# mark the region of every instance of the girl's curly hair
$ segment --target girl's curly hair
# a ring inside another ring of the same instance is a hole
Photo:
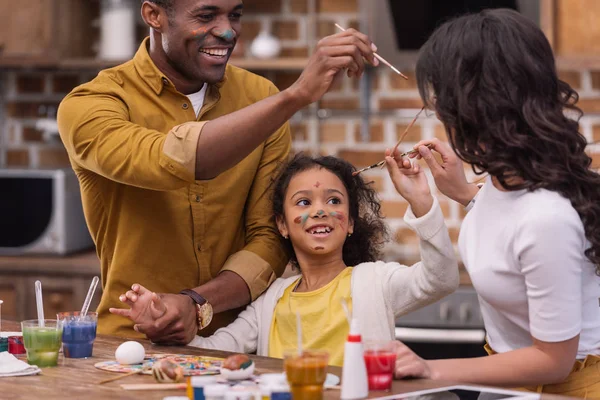
[[[343,160],[332,156],[313,157],[300,153],[284,166],[274,182],[273,199],[272,204],[274,217],[284,217],[284,205],[286,193],[290,182],[293,177],[302,172],[313,169],[325,169],[336,175],[343,183],[348,193],[349,199],[349,217],[354,221],[354,233],[346,239],[343,249],[343,259],[345,264],[349,266],[355,266],[361,263],[380,260],[380,251],[388,236],[387,228],[382,219],[381,208],[376,191],[372,188],[359,176],[351,175],[355,170],[354,166]],[[300,268],[290,240],[282,239],[283,246],[291,255],[291,262],[294,267]]]
[[[459,17],[440,26],[421,49],[416,69],[419,91],[424,102],[435,111],[445,127],[451,145],[460,159],[471,165],[475,173],[487,172],[496,178],[505,189],[512,190],[544,188],[558,193],[568,199],[581,218],[590,246],[584,254],[596,267],[596,272],[600,273],[600,175],[590,169],[591,159],[585,152],[587,141],[580,133],[578,120],[583,113],[575,106],[579,96],[569,85],[558,78],[553,53],[548,41],[536,24],[515,11],[504,9],[494,9]]]

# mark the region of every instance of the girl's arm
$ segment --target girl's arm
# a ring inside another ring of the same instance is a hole
[[[385,270],[384,288],[386,301],[396,316],[402,315],[432,303],[455,291],[459,284],[458,264],[438,200],[434,198],[433,203],[427,214],[417,218],[411,209],[407,210],[404,221],[420,236],[420,249],[421,261],[409,267],[394,263],[389,264]]]
[[[244,311],[240,313],[237,319],[227,326],[219,329],[215,333],[209,337],[202,337],[197,335],[188,345],[197,347],[242,353],[252,353],[256,351],[258,346],[258,333],[259,313],[265,296],[264,294],[249,305]]]
[[[385,269],[384,288],[386,301],[396,316],[404,314],[422,307],[435,301],[453,292],[458,286],[459,282],[458,267],[453,246],[450,239],[438,201],[431,196],[428,181],[418,164],[411,165],[408,159],[392,158],[389,149],[386,153],[386,166],[396,189],[409,203],[410,207],[405,216],[405,222],[420,236],[420,247],[421,261],[411,267],[402,266],[395,263],[390,265]]]

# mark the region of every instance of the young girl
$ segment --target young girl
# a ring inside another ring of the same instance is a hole
[[[438,141],[423,141],[416,146],[430,167],[437,185],[444,194],[471,208],[463,223],[459,239],[459,250],[479,297],[487,335],[489,357],[448,360],[422,360],[402,344],[398,344],[397,375],[505,386],[530,386],[541,392],[591,398],[600,398],[600,306],[600,276],[600,176],[589,169],[591,160],[585,152],[586,140],[578,131],[578,123],[568,117],[581,112],[574,106],[578,96],[566,83],[558,79],[551,47],[537,25],[514,11],[494,10],[458,18],[439,27],[422,48],[417,65],[417,79],[422,99],[435,111],[445,127],[453,150]],[[467,183],[461,160],[489,176],[481,189]],[[443,164],[438,164],[426,144],[442,155]]]
[[[458,284],[458,270],[453,249],[438,202],[431,196],[426,178],[416,163],[413,168],[408,160],[397,162],[388,156],[386,160],[391,177],[398,191],[411,204],[404,221],[420,236],[422,261],[410,267],[394,263],[377,261],[385,232],[375,191],[358,176],[352,176],[355,168],[343,160],[333,157],[311,158],[300,154],[288,164],[274,184],[273,211],[284,244],[291,251],[293,264],[301,274],[285,279],[279,278],[231,324],[207,338],[197,336],[189,345],[239,352],[255,352],[259,355],[282,358],[284,351],[297,348],[296,313],[300,313],[303,348],[329,351],[331,365],[342,366],[344,345],[349,329],[341,299],[345,299],[354,317],[358,318],[364,338],[394,340],[395,318],[432,302],[454,291]],[[142,296],[127,296],[138,301],[129,303],[132,308],[144,306]]]

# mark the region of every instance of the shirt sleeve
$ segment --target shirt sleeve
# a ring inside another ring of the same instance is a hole
[[[117,182],[148,189],[159,190],[173,190],[194,182],[195,178],[195,164],[198,139],[205,122],[192,122],[177,126],[167,133],[149,129],[131,122],[126,105],[117,94],[95,93],[89,91],[70,94],[64,99],[59,108],[57,117],[60,135],[71,160],[75,165]]]
[[[556,342],[571,339],[581,331],[582,317],[582,268],[585,263],[583,259],[585,238],[582,223],[575,211],[569,212],[539,209],[527,217],[520,225],[515,240],[515,251],[521,271],[524,276],[528,303],[530,333],[538,340],[549,342]]]
[[[265,145],[259,167],[246,204],[245,220],[246,234],[246,245],[242,250],[230,256],[225,263],[221,271],[229,270],[235,272],[244,279],[248,286],[253,300],[257,298],[271,283],[274,279],[282,274],[289,259],[280,242],[280,236],[273,218],[271,203],[271,192],[273,180],[279,169],[287,160],[291,146],[291,136],[289,123],[286,123],[268,139]],[[272,85],[271,94],[276,93],[277,89]]]
[[[386,273],[384,291],[387,303],[391,306],[396,316],[405,314],[432,303],[455,291],[459,284],[458,264],[438,200],[434,197],[433,205],[427,214],[417,218],[409,207],[405,215],[404,219],[408,226],[416,232],[420,238],[420,250],[421,260],[411,267],[403,266],[396,263],[390,263],[386,269]]]
[[[264,301],[264,295],[250,304],[232,323],[225,327],[218,329],[214,334],[209,337],[202,337],[197,335],[188,345],[203,348],[242,353],[252,353],[256,351],[258,347],[258,330],[259,315],[258,313],[261,308]]]

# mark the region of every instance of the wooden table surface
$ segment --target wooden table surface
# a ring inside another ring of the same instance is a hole
[[[160,400],[167,396],[185,396],[185,390],[128,391],[121,388],[120,384],[156,383],[151,375],[135,375],[101,385],[97,382],[119,375],[116,373],[100,370],[93,367],[96,362],[113,360],[116,347],[127,339],[99,335],[94,342],[93,357],[86,359],[69,359],[60,355],[57,367],[43,368],[41,375],[0,378],[0,400],[23,399],[39,399],[43,400],[64,399],[109,400],[123,399],[140,400]],[[426,380],[398,380],[393,383],[392,392],[370,392],[369,399],[389,395],[448,386],[457,383]],[[191,347],[161,346],[155,345],[146,340],[136,340],[144,345],[147,353],[172,353],[221,357],[226,357],[233,353]],[[283,368],[283,360],[250,355],[256,364],[255,374],[271,372],[281,372]],[[2,325],[2,331],[20,331],[20,324],[4,321]],[[340,394],[339,390],[325,390],[324,400],[339,399]],[[564,400],[566,397],[544,395],[541,400]],[[330,367],[328,371],[341,377],[341,367]],[[24,355],[18,357],[24,360]]]

